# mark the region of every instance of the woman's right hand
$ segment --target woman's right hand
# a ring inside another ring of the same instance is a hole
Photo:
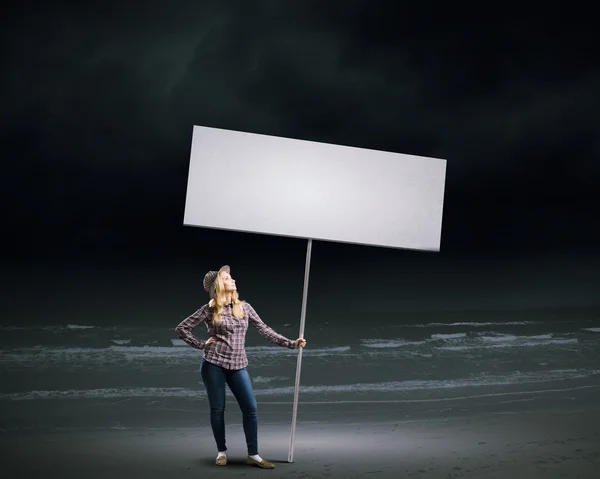
[[[205,348],[211,344],[217,341],[217,338],[213,337],[210,337],[205,343]]]

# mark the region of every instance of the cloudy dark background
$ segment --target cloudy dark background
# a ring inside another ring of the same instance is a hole
[[[596,18],[591,12],[570,7],[486,4],[477,9],[452,3],[441,8],[430,2],[364,1],[198,1],[190,2],[16,2],[2,7],[0,31],[2,60],[0,126],[2,157],[4,288],[8,300],[2,322],[37,321],[147,320],[175,322],[205,300],[200,283],[206,270],[230,263],[243,296],[275,317],[275,305],[288,305],[293,320],[300,312],[306,240],[183,227],[183,218],[192,126],[201,125],[440,158],[448,160],[441,251],[436,254],[321,242],[313,243],[309,308],[323,310],[578,308],[599,306],[600,119],[600,61]]]

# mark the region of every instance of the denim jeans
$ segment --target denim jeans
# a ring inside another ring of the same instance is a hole
[[[203,358],[200,369],[200,373],[207,392],[210,410],[210,422],[218,451],[223,452],[227,450],[225,436],[225,422],[224,418],[225,404],[225,385],[227,384],[235,397],[242,412],[243,418],[243,427],[245,435],[248,455],[258,455],[258,438],[257,405],[248,371],[244,368],[239,370],[229,370],[209,362]]]

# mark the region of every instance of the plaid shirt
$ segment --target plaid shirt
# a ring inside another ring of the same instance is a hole
[[[245,348],[245,338],[249,323],[253,325],[263,337],[277,345],[291,349],[295,349],[295,342],[277,333],[261,320],[259,316],[249,303],[243,302],[243,308],[246,318],[235,318],[232,313],[232,305],[224,306],[220,324],[215,326],[212,322],[212,309],[206,304],[182,321],[175,329],[178,336],[189,345],[198,349],[204,350],[204,357],[209,362],[231,370],[244,369],[248,364]],[[205,341],[199,341],[192,333],[192,329],[201,323],[205,323],[207,328],[208,336],[218,338],[205,349]]]

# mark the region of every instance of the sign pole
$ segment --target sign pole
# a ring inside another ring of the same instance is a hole
[[[298,351],[296,374],[293,408],[292,424],[289,451],[288,462],[293,462],[293,453],[295,437],[295,432],[297,416],[298,403],[300,379],[302,355],[303,348],[299,348]],[[304,331],[306,311],[308,287],[310,266],[312,246],[312,238],[308,239],[305,270],[301,317],[299,334],[298,338],[304,338]]]

